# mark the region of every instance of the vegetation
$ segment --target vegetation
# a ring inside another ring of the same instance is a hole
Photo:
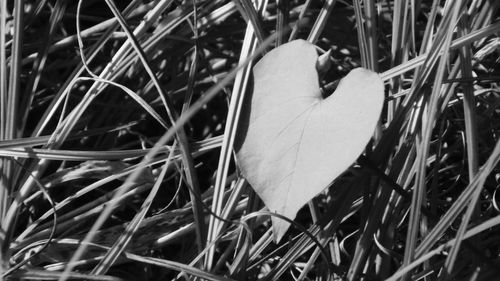
[[[477,0],[420,1],[220,0],[177,1],[172,0],[126,1],[0,0],[0,204],[1,231],[0,267],[3,280],[157,280],[161,279],[238,280],[489,280],[498,276],[500,207],[499,188],[500,133],[499,1]],[[300,211],[291,228],[277,245],[273,240],[270,215],[236,167],[233,150],[234,137],[238,134],[238,118],[244,95],[251,90],[251,66],[270,49],[299,37],[315,44],[321,52],[331,50],[331,67],[320,80],[325,96],[331,94],[342,77],[359,65],[378,72],[384,82],[386,96],[382,115],[371,143],[353,166]]]

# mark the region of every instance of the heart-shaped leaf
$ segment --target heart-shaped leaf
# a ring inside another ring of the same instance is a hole
[[[293,220],[301,207],[329,185],[354,162],[371,138],[383,105],[384,95],[383,83],[377,73],[361,68],[352,70],[339,84],[336,91],[326,99],[322,99],[316,67],[318,58],[315,46],[303,40],[296,40],[274,49],[261,59],[253,69],[254,81],[253,93],[247,97],[243,111],[236,146],[238,164],[243,175],[270,210]],[[275,241],[279,241],[289,227],[289,223],[274,217],[272,221]]]

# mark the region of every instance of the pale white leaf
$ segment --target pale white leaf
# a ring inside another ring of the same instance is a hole
[[[303,40],[295,40],[271,51],[259,61],[253,69],[254,81],[254,91],[248,96],[244,107],[236,144],[238,164],[243,175],[270,210],[294,220],[299,209],[329,185],[354,162],[363,151],[372,136],[380,115],[384,99],[384,89],[382,81],[377,74],[366,69],[358,68],[351,71],[339,84],[336,91],[326,99],[322,97],[318,80],[317,65],[318,57],[315,46]],[[274,240],[279,241],[289,227],[288,222],[272,217]]]

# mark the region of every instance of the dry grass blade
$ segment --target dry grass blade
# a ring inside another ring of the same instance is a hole
[[[147,184],[136,184],[129,188],[131,190],[125,193],[121,197],[110,200],[111,195],[105,195],[100,198],[97,198],[96,200],[64,214],[58,217],[56,236],[69,230],[77,223],[82,223],[87,222],[99,215],[107,203],[116,203],[118,204],[142,193],[151,187]],[[15,246],[11,248],[14,250],[19,250],[18,255],[26,250],[32,248],[39,240],[50,238],[51,229],[55,226],[53,222],[41,224],[43,220],[39,219],[23,233],[18,237]],[[45,217],[54,216],[54,213],[60,210],[69,204],[73,203],[87,193],[98,187],[94,186],[93,187],[64,202],[59,203],[49,212],[43,215]],[[119,235],[113,235],[111,246]],[[104,240],[109,237],[102,238],[99,240]],[[102,186],[104,182],[100,182]],[[122,234],[121,230],[118,234]],[[29,232],[35,232],[32,234]]]
[[[277,47],[284,43],[286,39],[286,27],[288,26],[289,18],[289,5],[288,1],[276,0],[277,10],[276,31],[276,33],[279,35],[275,45]]]
[[[34,280],[53,280],[58,279],[62,276],[61,272],[36,269],[28,269],[26,270],[21,270],[11,275],[13,279],[14,278]],[[103,275],[95,275],[80,273],[71,273],[69,277],[70,279],[74,279],[106,281],[121,281],[124,279],[116,277]]]
[[[4,140],[6,133],[6,126],[5,122],[7,113],[6,110],[8,97],[7,96],[7,89],[8,85],[7,81],[6,52],[6,28],[0,28],[0,140]],[[5,213],[7,209],[7,205],[9,193],[9,184],[6,177],[1,177],[0,182],[0,217],[3,218]],[[5,1],[0,3],[0,26],[6,26],[7,10],[7,4]],[[5,168],[5,164],[10,160],[4,159],[0,159],[0,163],[2,168],[0,170],[3,175],[7,175]],[[2,258],[0,256],[0,263]]]
[[[4,140],[0,141],[0,149],[8,149],[26,147],[42,146],[47,143],[51,136],[41,136],[38,137],[17,138],[13,140]],[[133,122],[120,126],[115,126],[93,130],[87,130],[87,131],[71,135],[68,139],[71,140],[97,135],[126,129],[137,124],[137,122]]]
[[[31,107],[34,97],[36,91],[39,85],[41,79],[41,75],[46,63],[49,50],[52,41],[56,30],[61,21],[65,11],[67,2],[65,1],[57,1],[54,8],[54,12],[49,20],[50,24],[46,36],[44,36],[44,41],[33,64],[33,69],[32,71],[33,75],[31,75],[26,87],[25,91],[24,96],[21,102],[20,107],[23,113],[20,117],[21,121],[19,130],[23,132],[26,125],[30,106]]]
[[[24,24],[23,20],[24,12],[24,0],[14,2],[14,9],[13,13],[14,19],[14,32],[11,47],[9,75],[8,85],[6,83],[7,71],[5,63],[1,70],[0,95],[1,104],[0,115],[1,120],[0,135],[3,139],[12,139],[17,137],[18,133],[18,105],[20,98],[21,85],[20,82],[22,49]],[[11,192],[7,191],[13,183],[15,171],[12,161],[3,158],[1,161],[2,180],[0,182],[0,203],[6,203],[1,206],[3,218],[8,215],[7,206],[7,194]],[[1,243],[3,244],[0,248],[0,263],[4,264],[8,258],[8,248],[7,243]],[[7,5],[3,3],[1,11],[2,23],[5,24],[5,19],[7,11]],[[6,230],[5,224],[2,223],[2,229],[4,231],[5,240],[9,241],[11,233]],[[2,56],[1,62],[6,63],[5,57],[5,49],[0,56]],[[6,47],[4,36],[3,43],[2,48]],[[6,36],[5,32],[0,35]]]
[[[307,41],[311,42],[312,43],[316,43],[322,32],[332,11],[335,6],[336,0],[327,0],[323,6],[316,20],[308,37]],[[307,6],[303,9],[305,13]],[[297,25],[299,24],[298,22]]]
[[[100,152],[92,151],[83,151],[81,150],[77,151],[65,150],[26,148],[22,148],[0,149],[0,156],[11,157],[16,157],[34,159],[56,160],[69,161],[101,160],[132,159],[145,156],[151,149],[120,150],[114,151],[104,151]],[[192,157],[196,157],[207,151],[221,146],[220,138],[206,146],[202,143],[198,144],[194,144],[195,146]],[[168,152],[168,148],[162,148],[159,153],[164,153]],[[176,153],[175,157],[180,158],[183,156],[179,153]]]
[[[394,10],[392,30],[391,52],[392,54],[391,62],[394,66],[400,64],[403,60],[403,55],[407,47],[405,43],[406,42],[406,36],[408,29],[408,9],[409,5],[407,0],[402,1],[398,1],[394,3]]]
[[[223,277],[213,274],[207,272],[191,266],[181,263],[164,259],[148,257],[135,254],[127,252],[125,252],[124,255],[129,260],[152,265],[186,273],[206,280],[221,281],[230,281],[234,279],[232,279]],[[60,239],[53,242],[64,245],[76,245],[82,242],[81,241],[70,239]],[[88,246],[107,250],[110,248],[92,243],[89,243]]]
[[[360,1],[353,1],[356,20],[356,27],[358,38],[361,60],[361,65],[366,68],[373,70],[374,66],[372,62],[375,58],[370,59],[370,53],[368,43],[367,33],[365,29],[365,18],[363,13],[361,7]],[[365,6],[370,4],[365,3]],[[374,19],[370,19],[371,21]]]
[[[195,41],[194,44],[194,48],[192,57],[192,61],[190,66],[188,79],[186,91],[186,95],[181,112],[181,114],[185,112],[189,107],[192,101],[194,93],[194,86],[196,79],[196,74],[201,54],[199,49],[199,45],[198,41],[199,37],[198,26],[198,13],[197,9],[196,2],[193,2],[193,24],[192,22],[193,36]]]
[[[366,40],[367,50],[367,57],[369,60],[368,68],[374,71],[377,72],[379,68],[378,63],[378,41],[377,22],[377,18],[375,6],[375,1],[371,0],[365,2],[364,6],[365,18],[365,30],[367,34]]]
[[[10,74],[8,86],[8,96],[6,118],[5,137],[9,139],[17,137],[17,127],[19,123],[18,109],[18,105],[20,98],[21,86],[20,81],[22,50],[24,22],[23,24],[24,10],[24,0],[15,1],[14,12],[14,33],[11,54],[10,70],[9,73]]]
[[[233,149],[234,140],[235,140],[238,123],[251,71],[252,63],[248,63],[236,75],[230,102],[224,135],[214,188],[213,202],[211,210],[217,215],[221,215],[223,201],[222,197]],[[253,27],[249,23],[246,30],[245,37],[239,59],[240,65],[245,61],[254,56],[257,46],[257,40]],[[212,243],[219,234],[221,222],[216,217],[211,217],[208,228],[207,243]],[[212,267],[214,251],[215,249],[211,246],[205,259],[205,267],[209,269]],[[257,7],[259,11],[263,11],[268,1],[259,1]]]
[[[124,252],[131,238],[137,230],[140,224],[143,220],[151,205],[153,200],[156,196],[163,180],[164,180],[169,164],[172,159],[173,150],[171,150],[167,159],[161,170],[160,174],[156,180],[156,181],[148,196],[143,203],[140,210],[134,217],[125,230],[125,232],[119,238],[116,242],[106,254],[96,267],[92,270],[92,274],[102,274],[106,273],[113,264],[118,258],[120,254]]]
[[[132,98],[147,112],[163,127],[168,130],[168,125],[166,121],[162,118],[160,114],[149,105],[144,99],[128,88],[118,83],[113,82],[109,80],[101,79],[98,77],[90,78],[84,77],[80,77],[76,79],[75,78],[75,82],[80,81],[87,81],[100,82],[104,84],[109,84],[121,89],[128,95]]]
[[[423,131],[421,141],[419,148],[421,150],[417,157],[418,165],[416,176],[417,180],[413,194],[410,215],[408,232],[403,265],[406,265],[413,261],[415,254],[415,249],[420,231],[420,225],[421,207],[425,199],[426,187],[426,175],[427,159],[429,152],[429,148],[431,135],[438,109],[438,101],[440,96],[444,73],[448,58],[449,47],[451,44],[451,40],[458,18],[458,14],[461,8],[461,0],[454,4],[452,11],[448,15],[451,19],[446,33],[447,35],[442,48],[444,54],[440,58],[439,64],[437,70],[430,100],[428,107],[428,113],[427,122],[422,125]]]
[[[300,25],[300,24],[309,8],[312,1],[313,0],[306,0],[302,7],[297,20],[293,27],[289,38],[288,41],[296,40]]]
[[[240,10],[244,16],[244,18],[248,19],[252,26],[256,37],[258,40],[261,44],[266,37],[262,27],[262,24],[260,18],[260,14],[255,8],[253,3],[249,0],[234,0],[236,7],[240,8]],[[261,10],[259,5],[257,5],[259,11]]]
[[[439,5],[438,7],[439,1],[437,0],[433,0],[430,13],[429,14],[429,19],[427,22],[424,33],[422,41],[420,50],[419,51],[420,54],[423,54],[427,52],[430,45],[433,33],[433,29],[435,24],[436,18],[438,11]]]

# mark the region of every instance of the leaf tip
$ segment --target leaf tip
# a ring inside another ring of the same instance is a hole
[[[291,224],[286,221],[284,221],[284,220],[277,217],[272,217],[272,218],[273,240],[275,244],[278,244],[284,236],[288,229],[290,225]]]

